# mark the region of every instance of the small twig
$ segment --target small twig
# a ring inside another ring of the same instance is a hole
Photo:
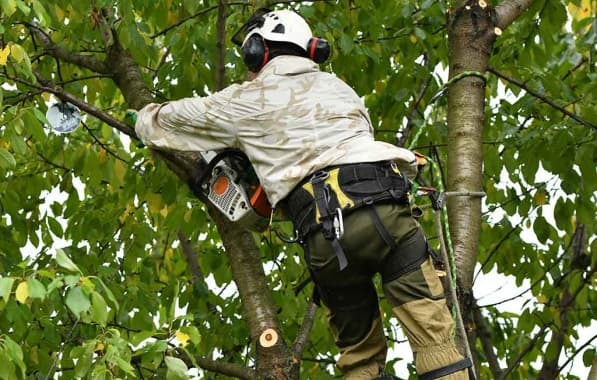
[[[303,321],[293,345],[292,350],[294,357],[293,359],[298,363],[301,359],[303,352],[313,326],[317,309],[317,305],[313,302],[309,302],[303,318]]]
[[[418,94],[416,99],[410,104],[407,118],[407,122],[405,127],[403,131],[399,131],[402,133],[398,141],[397,146],[404,146],[409,136],[410,132],[415,126],[415,118],[417,114],[420,114],[420,109],[419,109],[421,102],[431,83],[432,77],[430,74],[425,81],[420,84]],[[425,54],[425,66],[429,68],[431,66],[430,61]]]
[[[154,70],[153,80],[157,79],[158,73],[161,68],[166,62],[168,55],[169,57],[170,51],[170,47],[168,46],[165,51],[163,55],[161,56],[160,60]]]
[[[84,121],[81,121],[81,122],[83,126],[87,131],[95,142],[103,149],[109,154],[120,161],[128,165],[130,164],[129,162],[122,158],[112,151],[103,143],[97,138],[93,132],[87,125]]]
[[[502,376],[498,379],[501,380],[506,379],[511,372],[519,365],[521,361],[528,352],[530,352],[535,345],[538,339],[539,339],[545,335],[549,325],[544,325],[536,335],[532,338],[530,340],[526,347],[521,350],[517,356],[506,369],[502,372]]]
[[[481,266],[475,276],[474,275],[473,284],[474,284],[478,277],[483,271],[490,260],[493,256],[498,251],[502,244],[506,242],[512,233],[513,233],[519,229],[519,225],[523,223],[520,223],[512,228],[508,233],[504,235],[500,241],[496,244],[488,254],[486,258],[481,264]],[[527,213],[527,217],[524,218],[523,221],[528,217]]]
[[[569,111],[565,108],[557,104],[552,100],[546,96],[532,89],[524,83],[515,79],[511,78],[491,67],[488,67],[488,71],[500,78],[522,89],[532,96],[542,101],[565,115],[576,121],[580,124],[587,126],[597,131],[597,125],[594,124],[582,118],[576,114]]]
[[[57,352],[44,380],[47,380],[51,378],[52,378],[55,370],[55,368],[59,359],[61,359],[62,354],[66,345],[70,340],[73,333],[77,326],[78,326],[79,320],[77,319],[74,323],[68,335],[61,345],[59,352]]]
[[[498,358],[494,350],[494,343],[493,343],[491,331],[485,318],[482,313],[481,309],[478,308],[476,304],[476,300],[473,299],[473,317],[477,333],[477,336],[480,340],[488,362],[494,378],[500,378],[502,373]]]
[[[80,77],[74,78],[67,80],[55,83],[55,85],[59,86],[63,86],[67,84],[73,83],[86,80],[95,79],[112,78],[113,76],[109,74],[99,74],[95,75],[91,75]]]
[[[574,359],[576,355],[582,351],[585,347],[587,347],[592,344],[592,343],[596,338],[597,340],[597,334],[592,337],[585,343],[576,349],[575,353],[572,355],[559,367],[558,372],[560,372],[564,368]]]

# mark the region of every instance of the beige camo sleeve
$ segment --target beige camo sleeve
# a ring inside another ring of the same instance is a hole
[[[229,102],[220,94],[216,94],[206,97],[186,98],[161,104],[151,103],[139,111],[135,128],[137,135],[149,147],[165,150],[192,151],[202,151],[215,150],[236,146],[236,128],[230,113],[227,109]]]

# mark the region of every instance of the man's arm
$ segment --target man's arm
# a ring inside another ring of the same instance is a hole
[[[160,104],[150,103],[138,112],[135,130],[140,139],[150,148],[165,150],[192,151],[203,151],[216,150],[235,146],[236,140],[236,128],[230,111],[226,110],[228,102],[218,94],[207,97],[187,98]]]

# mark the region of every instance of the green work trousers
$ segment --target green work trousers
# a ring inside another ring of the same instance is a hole
[[[340,271],[336,254],[330,242],[324,238],[322,232],[314,232],[308,235],[304,244],[306,259],[323,302],[327,309],[330,326],[341,355],[337,363],[345,378],[351,380],[368,380],[376,378],[385,364],[387,346],[381,320],[377,293],[372,278],[377,273],[381,273],[384,293],[406,334],[415,357],[415,365],[418,373],[423,373],[455,363],[463,359],[456,349],[451,338],[453,321],[445,302],[443,288],[428,254],[426,241],[419,225],[412,217],[409,204],[378,204],[361,208],[344,217],[345,232],[340,241],[348,261],[348,266]],[[397,249],[391,249],[379,232],[368,207],[374,207],[381,221],[396,243]],[[412,260],[413,255],[422,259],[396,278],[396,271],[391,271],[402,258]],[[441,378],[453,380],[469,379],[465,369]]]

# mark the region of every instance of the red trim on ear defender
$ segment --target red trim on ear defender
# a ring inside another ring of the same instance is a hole
[[[263,59],[260,67],[259,68],[260,71],[267,63],[269,58],[269,49],[267,45],[267,43],[264,38],[263,40],[264,50]]]
[[[318,38],[317,37],[313,37],[309,42],[309,56],[311,60],[314,60],[315,55],[316,51]]]

